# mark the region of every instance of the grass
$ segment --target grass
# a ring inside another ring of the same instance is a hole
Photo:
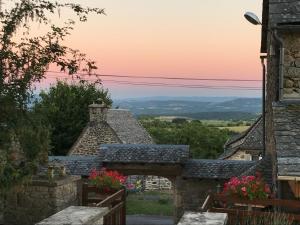
[[[231,127],[217,127],[220,129],[227,129],[234,132],[238,133],[242,133],[243,132],[249,128],[249,126],[235,126]]]
[[[130,193],[127,197],[126,205],[127,209],[127,214],[129,215],[133,215],[137,214],[142,215],[154,215],[169,216],[173,216],[174,207],[173,204],[173,197],[172,193],[161,192],[155,191],[150,191],[152,192],[136,193]]]

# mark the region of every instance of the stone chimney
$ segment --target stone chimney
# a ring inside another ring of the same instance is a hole
[[[108,107],[101,98],[97,102],[90,105],[89,104],[89,108],[90,122],[96,121],[94,122],[101,122],[106,121],[107,115]]]

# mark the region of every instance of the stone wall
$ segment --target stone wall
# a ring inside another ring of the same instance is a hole
[[[172,188],[172,182],[168,179],[163,177],[153,176],[146,176],[145,183],[145,189],[146,191],[155,190],[171,190]]]
[[[287,33],[283,35],[284,39],[284,44],[285,52],[284,56],[283,81],[283,99],[295,99],[300,100],[300,32],[296,33]]]
[[[197,211],[200,209],[209,193],[217,193],[219,185],[223,186],[224,181],[220,180],[204,179],[184,179],[181,177],[177,177],[173,180],[172,180],[174,188],[174,219],[175,223],[177,223],[185,211]]]
[[[81,135],[77,140],[77,141],[72,148],[69,153],[71,155],[94,155],[98,154],[99,146],[104,143],[107,144],[114,144],[121,143],[117,136],[107,123],[105,122],[100,123],[96,122],[90,122],[87,126],[83,131]]]
[[[248,154],[246,150],[240,150],[238,151],[228,158],[226,159],[229,160],[244,160],[251,161],[252,159],[252,158],[251,154]]]
[[[4,223],[3,218],[4,205],[4,201],[1,197],[0,195],[0,224],[3,224]]]
[[[32,183],[26,186],[20,191],[12,191],[8,194],[6,206],[4,212],[4,224],[11,225],[30,225],[40,221],[48,217],[57,212],[58,212],[71,205],[78,205],[77,190],[77,181],[81,178],[77,176],[69,176],[67,177],[52,181],[44,180],[33,180]]]
[[[71,206],[67,208],[36,224],[37,225],[71,225],[69,224],[78,225],[102,225],[103,223],[104,217],[109,211],[110,210],[106,207],[102,208],[98,207],[91,207],[75,206]]]

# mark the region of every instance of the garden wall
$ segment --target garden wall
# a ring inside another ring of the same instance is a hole
[[[185,211],[198,211],[201,207],[209,193],[216,193],[218,185],[223,185],[224,181],[219,180],[207,179],[185,179],[181,177],[177,177],[172,181],[174,186],[174,219],[175,223],[179,221]]]
[[[81,178],[77,176],[67,176],[69,177],[60,178],[56,180],[34,179],[30,185],[26,186],[21,190],[17,190],[9,192],[7,199],[7,203],[4,212],[4,224],[11,225],[30,225],[40,221],[60,211],[69,206],[78,204],[77,189],[77,181]]]

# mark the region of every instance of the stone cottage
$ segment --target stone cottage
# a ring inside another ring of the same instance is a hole
[[[247,161],[255,160],[259,160],[263,153],[264,148],[263,147],[263,130],[262,117],[260,116],[246,131],[229,139],[225,144],[224,147],[224,153],[218,158],[220,159],[233,160],[249,160]]]
[[[109,109],[104,103],[100,104],[94,104],[89,105],[89,110],[90,120],[75,143],[67,155],[74,156],[78,155],[87,156],[99,155],[99,149],[102,144],[154,144],[154,142],[149,134],[135,118],[130,111],[123,109]],[[167,178],[153,176],[141,177],[129,176],[128,181],[135,182],[137,178],[143,180],[143,185],[146,190],[168,190],[172,188],[171,183]]]
[[[148,133],[139,123],[133,116],[130,111],[122,109],[109,109],[106,105],[102,103],[103,104],[90,104],[89,109],[90,120],[87,125],[82,132],[78,139],[69,151],[68,155],[94,155],[98,154],[99,146],[102,144],[150,144],[154,143],[151,137]]]
[[[273,177],[273,183],[279,197],[291,198],[292,196],[285,193],[293,193],[293,197],[300,197],[300,114],[300,1],[290,0],[264,0],[263,8],[261,53],[267,54],[267,78],[266,89],[267,93],[266,98],[266,154],[272,159]]]

